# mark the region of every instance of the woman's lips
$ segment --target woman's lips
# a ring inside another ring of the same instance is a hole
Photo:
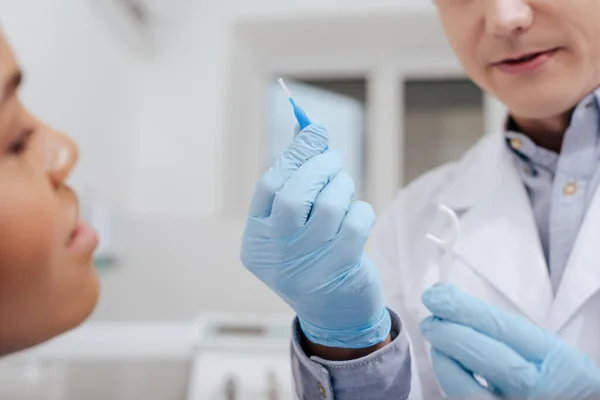
[[[73,251],[79,253],[88,253],[91,255],[97,247],[99,240],[96,232],[88,222],[80,218],[77,223],[75,228],[72,233],[68,244],[68,248]]]

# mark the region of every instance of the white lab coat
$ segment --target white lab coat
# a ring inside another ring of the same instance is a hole
[[[558,290],[554,297],[542,247],[528,196],[502,134],[487,135],[458,162],[438,168],[422,177],[400,192],[390,209],[379,217],[369,244],[369,254],[381,271],[387,305],[399,314],[411,339],[413,358],[413,387],[411,399],[439,399],[440,393],[431,366],[428,347],[419,331],[419,322],[429,314],[420,300],[423,291],[437,282],[439,277],[437,263],[440,250],[424,236],[429,232],[439,233],[446,217],[436,210],[439,203],[449,206],[458,214],[461,222],[461,234],[454,251],[449,280],[466,292],[509,311],[522,315],[546,329],[557,334],[569,344],[587,354],[600,365],[600,189],[596,194],[587,213]]]

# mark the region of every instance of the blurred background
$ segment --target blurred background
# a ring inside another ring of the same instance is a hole
[[[245,214],[256,178],[275,160],[291,139],[295,121],[288,102],[275,80],[284,76],[298,103],[330,131],[332,146],[340,150],[361,196],[380,212],[401,188],[427,170],[457,158],[486,132],[501,128],[504,108],[467,79],[445,42],[431,2],[410,0],[302,0],[0,0],[0,21],[26,73],[23,102],[48,123],[72,136],[80,146],[81,160],[71,182],[80,193],[86,215],[100,232],[101,245],[96,256],[103,289],[100,304],[90,321],[80,329],[40,347],[0,361],[0,399],[292,399],[287,350],[291,310],[242,268],[238,255]]]

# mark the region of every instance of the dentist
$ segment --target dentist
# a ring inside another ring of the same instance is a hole
[[[243,237],[241,257],[245,266],[297,311],[291,355],[299,399],[435,399],[445,395],[456,398],[583,399],[600,397],[600,192],[600,0],[436,0],[437,9],[448,40],[469,76],[484,90],[498,98],[510,109],[505,131],[485,136],[460,160],[431,171],[401,191],[389,209],[376,220],[370,205],[354,199],[354,185],[336,151],[325,151],[329,141],[325,129],[312,125],[298,133],[277,164],[270,168],[258,182]],[[439,249],[425,237],[443,219],[437,211],[439,203],[451,208],[460,218],[461,236],[453,252],[448,285],[437,285]],[[372,248],[365,252],[367,238]]]

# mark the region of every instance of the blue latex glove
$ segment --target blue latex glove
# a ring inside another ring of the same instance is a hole
[[[384,306],[381,283],[377,270],[364,254],[364,247],[375,220],[373,209],[366,203],[354,200],[354,182],[344,170],[342,160],[336,152],[326,150],[329,136],[324,128],[312,124],[297,134],[278,162],[265,173],[257,184],[251,204],[242,242],[241,258],[244,265],[294,309],[298,316],[302,330],[308,339],[314,343],[337,348],[365,348],[381,342],[389,335],[391,322],[389,314]]]
[[[481,399],[502,398],[535,400],[600,399],[600,371],[588,357],[568,346],[555,336],[526,320],[496,308],[468,295],[451,285],[439,285],[425,292],[422,301],[434,316],[422,321],[421,329],[425,339],[431,343],[433,367],[441,387],[448,397]],[[481,387],[472,374],[485,378],[491,390]]]

